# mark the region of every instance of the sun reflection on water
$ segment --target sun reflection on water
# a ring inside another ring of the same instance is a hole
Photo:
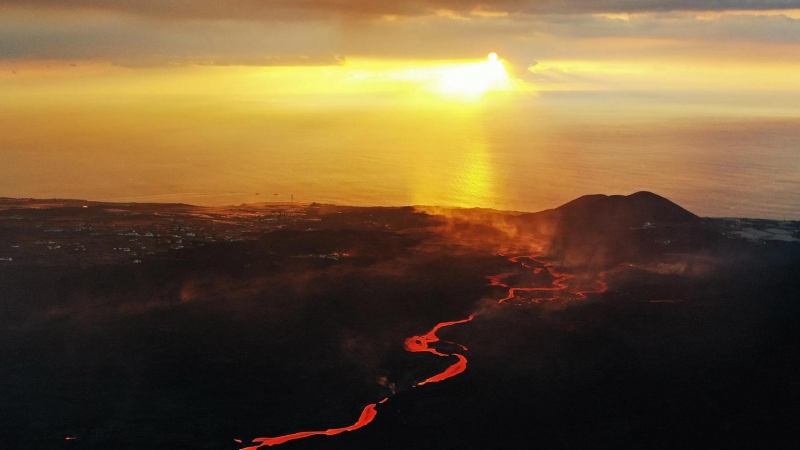
[[[420,151],[414,152],[413,172],[409,183],[412,203],[420,205],[434,205],[464,207],[493,205],[493,193],[495,189],[495,172],[490,147],[480,115],[481,111],[477,108],[467,114],[462,113],[443,118],[437,128],[429,128],[424,132],[426,145],[419,147]]]

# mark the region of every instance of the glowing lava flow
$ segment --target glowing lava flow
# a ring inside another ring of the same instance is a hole
[[[508,288],[508,295],[497,302],[501,304],[516,297],[516,294],[522,292],[529,292],[566,291],[568,286],[564,283],[575,275],[556,272],[552,264],[542,262],[534,256],[517,256],[508,258],[510,262],[518,263],[523,267],[532,270],[535,275],[541,273],[542,269],[538,267],[533,268],[529,263],[519,261],[524,258],[529,259],[542,265],[549,275],[554,278],[550,287],[510,287],[501,281],[513,275],[509,273],[486,277],[490,280],[490,286],[496,286]],[[591,293],[597,293],[604,292],[607,287],[601,284],[601,291],[591,291]],[[555,296],[545,299],[550,300],[557,298]],[[582,293],[576,292],[580,296]]]
[[[361,415],[355,424],[346,427],[330,429],[323,431],[316,431],[300,432],[282,436],[269,438],[255,438],[252,442],[260,445],[247,447],[241,450],[254,450],[264,446],[270,446],[282,444],[289,441],[308,437],[316,435],[326,435],[330,436],[358,429],[373,421],[377,413],[376,409],[377,404],[369,404],[364,409]],[[387,400],[385,399],[380,402],[381,404]]]
[[[445,354],[429,346],[441,340],[436,335],[437,331],[443,328],[472,321],[477,313],[473,313],[468,318],[460,320],[440,323],[424,335],[418,336],[413,336],[406,339],[405,344],[405,349],[411,353],[426,352],[442,357],[451,356],[456,356],[457,361],[442,372],[416,384],[423,385],[429,383],[438,382],[457,375],[465,371],[467,365],[467,361],[466,357],[458,353]],[[462,349],[466,350],[465,346],[458,344]]]
[[[536,274],[541,272],[542,268],[538,267],[534,268],[530,264],[519,260],[524,258],[539,264],[554,278],[549,287],[511,287],[502,281],[515,273],[505,273],[486,277],[490,282],[490,286],[504,287],[508,289],[508,295],[498,300],[498,305],[514,298],[519,292],[569,292],[576,295],[581,299],[587,298],[587,294],[604,293],[608,288],[605,278],[609,271],[600,272],[596,281],[599,287],[595,290],[569,291],[565,282],[575,275],[557,272],[551,264],[538,260],[536,256],[515,256],[508,258],[510,262],[517,263]],[[457,352],[445,353],[431,346],[441,340],[435,333],[444,328],[470,322],[478,315],[486,310],[482,309],[464,319],[439,323],[424,335],[411,336],[405,340],[404,350],[414,353],[426,352],[441,357],[456,357],[456,361],[441,372],[417,383],[416,386],[439,382],[463,373],[467,367],[467,357]],[[330,436],[361,428],[373,421],[377,414],[376,407],[388,401],[389,396],[374,404],[367,405],[358,420],[352,425],[346,427],[329,429],[324,431],[313,431],[299,432],[283,436],[267,438],[256,438],[252,442],[259,445],[247,447],[241,450],[253,450],[266,446],[278,445],[290,441],[317,435],[326,435]],[[468,351],[466,346],[456,343],[449,343],[458,347],[463,351]],[[539,299],[534,302],[557,299],[557,294],[546,299]]]

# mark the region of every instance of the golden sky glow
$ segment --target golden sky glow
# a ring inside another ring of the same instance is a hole
[[[442,7],[445,2],[426,0],[404,6],[382,2],[257,2],[166,2],[156,9],[151,2],[125,4],[104,0],[86,0],[87,9],[44,0],[30,2],[0,0],[0,78],[7,86],[36,85],[46,90],[66,79],[63,90],[80,89],[81,79],[88,84],[120,84],[123,92],[198,89],[199,78],[208,77],[208,90],[231,84],[234,89],[242,76],[260,67],[274,84],[265,91],[310,93],[397,90],[469,94],[526,87],[538,90],[603,89],[697,89],[798,90],[794,80],[800,55],[800,10],[777,8],[786,2],[766,0],[756,11],[741,8],[750,3],[734,0],[698,2],[695,11],[669,10],[671,1],[660,2],[656,12],[649,9],[652,1],[597,2],[589,9],[584,3],[503,1]],[[505,80],[499,65],[477,64],[490,53],[497,53],[510,80]],[[537,14],[540,8],[565,11],[566,15]],[[232,16],[250,10],[249,21]],[[284,20],[276,10],[297,14]],[[227,73],[235,82],[227,83],[221,73]]]
[[[437,100],[477,101],[488,92],[506,92],[524,90],[524,83],[512,78],[503,61],[493,53],[493,57],[477,60],[433,61],[350,60],[338,66],[262,67],[238,66],[227,67],[193,66],[133,70],[88,62],[69,65],[47,62],[18,67],[13,74],[7,70],[0,77],[6,81],[0,88],[0,92],[9,100],[17,99],[21,103],[35,104],[39,101],[52,104],[62,101],[74,101],[77,96],[83,101],[108,101],[165,96],[191,96],[199,98],[227,96],[231,99],[259,99],[296,97],[299,102],[314,96],[328,96],[349,97],[357,102],[359,97],[382,93],[397,93],[405,95],[407,100],[420,99]]]
[[[258,67],[254,66],[190,66],[129,69],[92,61],[78,61],[69,64],[56,61],[32,62],[5,66],[0,73],[0,93],[9,105],[31,106],[43,103],[53,105],[63,102],[125,102],[141,98],[165,97],[226,98],[233,100],[295,99],[300,105],[313,96],[319,99],[336,97],[341,101],[358,103],[377,99],[376,94],[403,94],[405,101],[438,100],[478,101],[488,92],[522,93],[553,90],[665,90],[800,91],[800,61],[764,61],[757,64],[737,59],[705,61],[695,59],[577,60],[559,59],[545,60],[514,70],[501,58],[495,60],[485,59],[442,61],[417,61],[370,59],[349,59],[341,65],[331,66]]]

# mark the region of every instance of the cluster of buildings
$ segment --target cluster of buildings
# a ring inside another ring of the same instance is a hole
[[[261,233],[291,225],[304,220],[304,214],[270,210],[260,211],[254,208],[241,209],[212,209],[172,211],[161,212],[158,205],[149,205],[151,210],[145,213],[137,209],[123,210],[116,204],[114,208],[83,208],[76,213],[64,214],[63,208],[18,210],[13,214],[0,214],[0,265],[49,264],[77,264],[83,266],[113,263],[140,263],[157,254],[221,241],[240,241],[257,238]]]

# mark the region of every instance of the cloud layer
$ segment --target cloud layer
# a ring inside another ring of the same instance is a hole
[[[0,75],[15,78],[55,61],[80,67],[86,62],[134,68],[205,66],[338,66],[346,60],[450,60],[482,58],[491,51],[501,55],[514,77],[540,85],[575,88],[645,89],[654,86],[681,88],[714,85],[796,90],[800,87],[794,79],[800,56],[800,0],[497,0],[475,1],[439,0],[232,0],[224,1],[147,0],[133,1],[111,0],[0,0]]]
[[[477,11],[516,14],[566,14],[689,11],[762,10],[800,8],[800,0],[481,0],[310,0],[189,0],[72,0],[68,2],[61,0],[0,0],[0,7],[5,6],[35,7],[64,10],[93,10],[122,12],[145,16],[174,18],[257,19],[315,18],[332,16],[358,17],[393,16],[415,16],[432,14],[438,11],[449,11],[459,14],[469,14]]]
[[[697,13],[651,13],[635,15],[623,19],[588,14],[564,15],[532,15],[516,17],[473,17],[466,19],[438,16],[390,20],[384,19],[349,25],[330,20],[279,22],[220,20],[164,20],[101,12],[59,13],[39,11],[7,11],[0,15],[0,60],[24,59],[101,60],[128,67],[188,65],[247,65],[272,66],[339,65],[343,59],[338,56],[413,59],[452,59],[481,57],[491,51],[497,51],[509,62],[523,68],[540,59],[698,58],[775,58],[785,60],[800,57],[800,19],[779,15],[727,14],[709,18],[699,17]]]

